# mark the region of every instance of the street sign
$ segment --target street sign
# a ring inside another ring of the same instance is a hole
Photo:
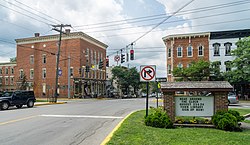
[[[156,66],[154,65],[143,65],[145,66],[140,66],[140,81],[143,82],[155,81],[156,73]]]
[[[120,60],[120,56],[119,55],[115,55],[117,56],[114,56],[114,60],[117,62],[121,61]]]
[[[61,76],[62,76],[62,70],[58,70],[58,75]]]

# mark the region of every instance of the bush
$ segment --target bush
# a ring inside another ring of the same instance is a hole
[[[238,121],[242,121],[242,118],[244,121],[244,117],[240,116],[239,112],[231,110],[228,111],[222,110],[218,111],[212,118],[212,122],[216,127],[216,128],[228,131],[241,131],[240,127],[238,125]]]
[[[147,115],[149,116],[145,117],[145,123],[148,127],[149,126],[160,128],[173,128],[173,124],[168,115],[164,111],[160,109],[152,108],[152,112],[154,113]]]

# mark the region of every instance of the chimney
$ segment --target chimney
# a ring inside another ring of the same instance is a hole
[[[35,33],[35,35],[34,33],[35,37],[39,37],[40,35],[40,33]]]
[[[69,34],[70,33],[70,29],[65,29],[66,34]]]

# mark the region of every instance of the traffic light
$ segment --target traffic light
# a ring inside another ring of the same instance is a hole
[[[134,50],[130,50],[130,60],[134,60]]]
[[[109,58],[107,56],[106,61],[106,67],[109,67]]]
[[[99,65],[99,69],[102,69],[103,67],[103,61],[100,60]]]
[[[123,54],[121,54],[121,63],[125,62],[125,55]]]
[[[86,66],[86,72],[89,72],[90,71],[90,67],[88,66]]]

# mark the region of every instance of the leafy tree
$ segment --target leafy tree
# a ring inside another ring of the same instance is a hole
[[[211,62],[210,67],[210,76],[209,80],[212,81],[220,81],[224,80],[224,76],[222,72],[220,70],[220,62],[218,61],[213,61],[215,62]]]
[[[199,62],[192,62],[190,67],[186,68],[174,68],[173,73],[174,76],[179,78],[176,80],[178,81],[196,81],[207,80],[210,74],[210,70],[209,69],[210,63],[206,61],[202,60],[197,61]]]
[[[24,75],[21,83],[20,90],[26,90],[28,84],[27,83],[27,78],[25,74]]]
[[[140,81],[139,80],[140,76],[135,67],[129,69],[125,67],[119,66],[117,66],[112,69],[112,72],[113,76],[112,80],[116,79],[118,84],[118,87],[122,89],[123,94],[128,94],[130,90],[130,86],[133,87],[134,92],[136,95],[136,92],[139,88]]]
[[[10,58],[10,62],[16,62],[16,57],[12,57],[14,58]]]
[[[225,78],[232,84],[238,85],[241,87],[242,93],[243,94],[244,94],[248,91],[246,89],[248,84],[250,83],[250,37],[248,37],[238,41],[236,44],[238,48],[232,51],[232,55],[236,57],[234,61],[232,63],[232,70],[228,72],[225,73]]]

